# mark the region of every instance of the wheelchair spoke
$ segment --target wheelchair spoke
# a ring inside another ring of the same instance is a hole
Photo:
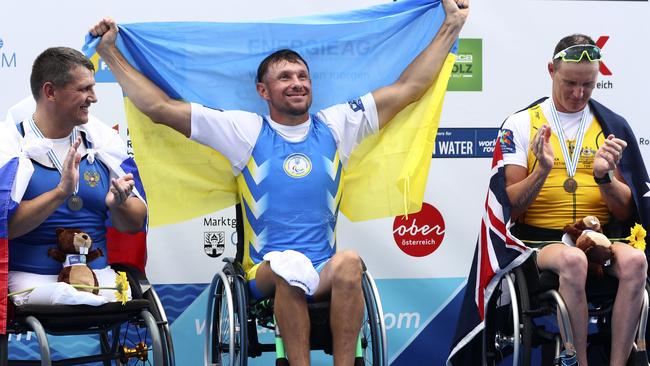
[[[230,339],[230,322],[227,316],[219,318],[221,321],[219,325],[218,343],[218,347],[217,352],[223,366],[231,363],[229,359],[230,355],[229,351]],[[221,314],[228,313],[227,305],[224,301],[220,301],[221,307]]]

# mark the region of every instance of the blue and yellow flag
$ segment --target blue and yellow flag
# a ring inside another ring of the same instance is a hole
[[[261,114],[268,113],[267,104],[256,94],[255,73],[262,59],[277,49],[290,48],[301,54],[309,64],[314,96],[312,112],[352,99],[395,81],[406,67],[433,39],[446,16],[439,0],[406,0],[359,10],[330,15],[312,16],[254,23],[214,23],[192,22],[121,24],[117,45],[131,63],[172,97],[214,108],[247,110]],[[420,211],[444,94],[455,57],[453,47],[436,82],[419,102],[413,103],[395,117],[380,133],[368,138],[358,146],[348,161],[340,210],[353,221],[400,215]],[[152,227],[185,221],[233,205],[238,200],[236,184],[228,161],[216,151],[189,140],[165,126],[154,124],[125,97],[126,115],[137,161],[147,192]],[[96,60],[92,40],[86,40],[85,53]]]

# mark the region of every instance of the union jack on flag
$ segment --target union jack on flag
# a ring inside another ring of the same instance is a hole
[[[513,268],[523,263],[533,251],[510,233],[511,222],[509,201],[505,187],[505,170],[501,142],[501,131],[496,142],[493,157],[489,186],[485,202],[485,211],[482,218],[481,227],[471,268],[467,281],[459,321],[449,357],[447,361],[447,365],[479,365],[482,361],[482,331],[484,327],[485,306],[502,276]]]

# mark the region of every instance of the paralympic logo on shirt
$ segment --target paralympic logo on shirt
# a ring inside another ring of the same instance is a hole
[[[309,158],[305,154],[296,153],[288,156],[285,160],[283,166],[285,171],[288,176],[295,178],[302,178],[306,176],[311,172],[312,164]]]

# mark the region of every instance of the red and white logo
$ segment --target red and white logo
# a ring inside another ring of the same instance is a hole
[[[393,236],[396,243],[403,252],[411,256],[418,257],[424,257],[434,252],[440,245],[444,239],[445,229],[445,222],[440,212],[430,204],[423,203],[421,211],[417,213],[408,215],[408,219],[404,216],[399,216],[395,218],[393,226]]]
[[[599,61],[599,70],[602,75],[606,76],[610,76],[613,74],[612,73],[609,68],[605,65],[603,61]],[[596,43],[597,48],[598,47],[602,50],[605,44],[609,39],[611,37],[604,35],[606,36],[600,36],[595,43]]]

